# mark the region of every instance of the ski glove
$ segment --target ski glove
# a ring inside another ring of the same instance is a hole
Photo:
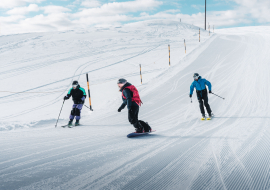
[[[121,112],[122,109],[120,108],[119,107],[118,112]]]
[[[84,95],[81,99],[83,102],[85,99]]]
[[[64,98],[64,100],[68,100],[69,99],[66,95]]]
[[[190,99],[192,96],[192,94],[189,94]]]
[[[212,93],[211,89],[209,92],[210,93]]]

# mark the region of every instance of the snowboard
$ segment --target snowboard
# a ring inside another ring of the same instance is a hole
[[[127,135],[128,138],[136,137],[139,136],[148,135],[148,134],[156,131],[157,130],[153,130],[150,132],[138,133],[134,132]]]

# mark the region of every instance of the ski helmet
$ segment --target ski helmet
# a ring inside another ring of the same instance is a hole
[[[79,85],[78,81],[73,81],[72,85],[73,87],[77,87]]]
[[[122,78],[118,80],[117,83],[118,84],[124,84],[128,81],[127,80]]]
[[[198,79],[199,78],[199,74],[198,73],[194,73],[193,77],[194,79]]]

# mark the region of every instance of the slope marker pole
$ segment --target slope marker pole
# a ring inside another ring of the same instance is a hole
[[[185,52],[186,55],[186,47],[185,38],[184,40]]]
[[[199,43],[200,41],[200,27],[199,29]]]
[[[87,81],[88,91],[89,99],[90,111],[93,111],[92,107],[91,102],[90,90],[88,76],[88,72],[86,75]]]
[[[169,67],[170,65],[170,45],[168,45],[169,55]]]
[[[140,73],[141,83],[142,85],[142,78],[141,67],[141,63],[140,66]]]

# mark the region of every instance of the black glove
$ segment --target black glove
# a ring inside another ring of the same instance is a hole
[[[212,93],[211,89],[210,91],[209,89],[209,93]]]
[[[66,95],[64,98],[64,100],[68,100],[69,99]]]
[[[118,112],[121,112],[122,109],[120,108],[119,107]]]
[[[192,96],[192,94],[189,94],[190,99]]]

